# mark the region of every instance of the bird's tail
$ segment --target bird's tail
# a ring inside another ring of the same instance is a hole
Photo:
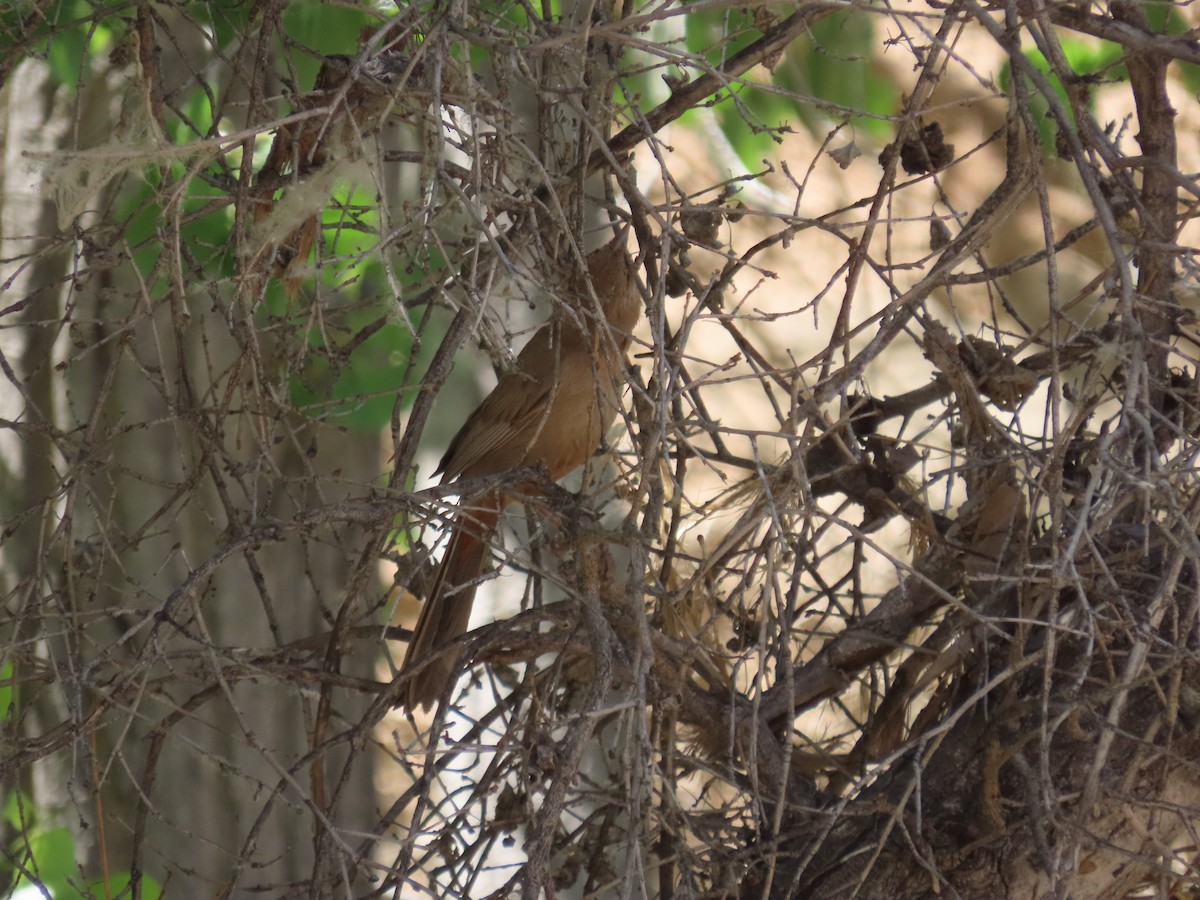
[[[438,651],[467,630],[478,580],[482,572],[489,537],[494,531],[499,518],[499,498],[490,498],[458,514],[449,546],[416,624],[401,671],[406,672],[417,667],[431,656],[437,656],[411,678],[406,688],[404,704],[410,711],[419,706],[427,709],[442,696],[458,662],[458,652],[448,650]]]

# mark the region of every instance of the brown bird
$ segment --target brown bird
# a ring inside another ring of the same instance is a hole
[[[574,277],[567,299],[572,309],[541,327],[518,356],[516,370],[504,375],[453,438],[439,466],[444,480],[479,478],[544,463],[552,479],[560,479],[587,461],[616,416],[630,334],[642,312],[623,230],[613,241],[587,256],[587,273],[608,327],[604,327],[589,315],[595,306],[582,276]],[[450,544],[413,632],[402,671],[410,670],[467,630],[477,582],[482,573],[488,542],[505,506],[538,490],[533,483],[463,502],[455,520]],[[457,664],[457,652],[445,651],[408,683],[405,702],[407,708],[430,707],[442,694]]]

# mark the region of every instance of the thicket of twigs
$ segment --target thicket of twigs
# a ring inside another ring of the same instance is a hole
[[[271,896],[1054,897],[1190,896],[1196,885],[1198,572],[1195,109],[1199,52],[1184,6],[1000,4],[737,6],[725,3],[419,4],[392,9],[295,3],[39,3],[0,12],[5,154],[0,307],[3,645],[5,881],[97,895]],[[560,304],[554,289],[617,222],[629,223],[645,304],[621,420],[582,477],[510,514],[481,626],[467,637],[460,689],[432,715],[399,715],[397,666],[455,491],[429,484],[431,465],[497,366]]]

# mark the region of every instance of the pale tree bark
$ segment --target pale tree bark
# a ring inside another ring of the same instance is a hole
[[[296,764],[312,748],[313,684],[255,672],[255,647],[267,653],[318,632],[354,590],[380,593],[370,578],[351,577],[366,537],[347,523],[265,548],[244,535],[312,507],[361,493],[381,471],[380,437],[314,426],[303,418],[256,406],[283,385],[260,365],[283,352],[270,334],[257,334],[248,310],[235,308],[232,286],[183,277],[183,293],[153,290],[151,282],[188,260],[170,257],[170,227],[162,227],[148,245],[162,252],[149,280],[119,264],[129,250],[119,222],[103,218],[120,202],[119,182],[94,194],[83,241],[60,228],[54,181],[63,171],[22,154],[116,149],[123,138],[116,118],[138,114],[96,83],[76,108],[40,64],[26,62],[6,86],[5,256],[30,262],[6,268],[5,306],[19,307],[22,327],[5,338],[11,396],[6,414],[18,438],[5,443],[5,519],[13,528],[3,547],[14,677],[24,685],[21,719],[12,723],[9,771],[20,774],[47,821],[74,826],[82,872],[132,870],[163,879],[182,872],[190,887],[296,883],[338,876],[314,873],[317,832],[309,805],[317,767]],[[328,795],[323,827],[353,837],[376,822],[370,754],[335,747],[320,764],[349,775]],[[246,546],[184,601],[168,608],[169,599],[197,568],[240,539]],[[356,693],[334,697],[338,715],[354,719],[366,702]],[[347,677],[373,674],[369,655],[343,667]],[[89,139],[77,141],[73,132],[82,121]]]

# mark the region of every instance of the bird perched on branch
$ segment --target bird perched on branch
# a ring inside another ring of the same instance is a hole
[[[542,464],[556,481],[586,462],[616,417],[620,392],[626,381],[624,366],[631,332],[641,316],[640,298],[623,230],[613,241],[587,256],[587,279],[580,273],[573,279],[566,299],[571,309],[542,326],[519,354],[515,371],[505,374],[453,438],[438,468],[444,481],[485,477]],[[531,483],[462,500],[453,524],[449,546],[414,630],[402,671],[424,666],[410,678],[403,705],[430,707],[442,694],[455,669],[458,653],[443,646],[466,631],[489,540],[505,506],[537,491],[537,484]],[[596,321],[592,291],[605,320]]]

